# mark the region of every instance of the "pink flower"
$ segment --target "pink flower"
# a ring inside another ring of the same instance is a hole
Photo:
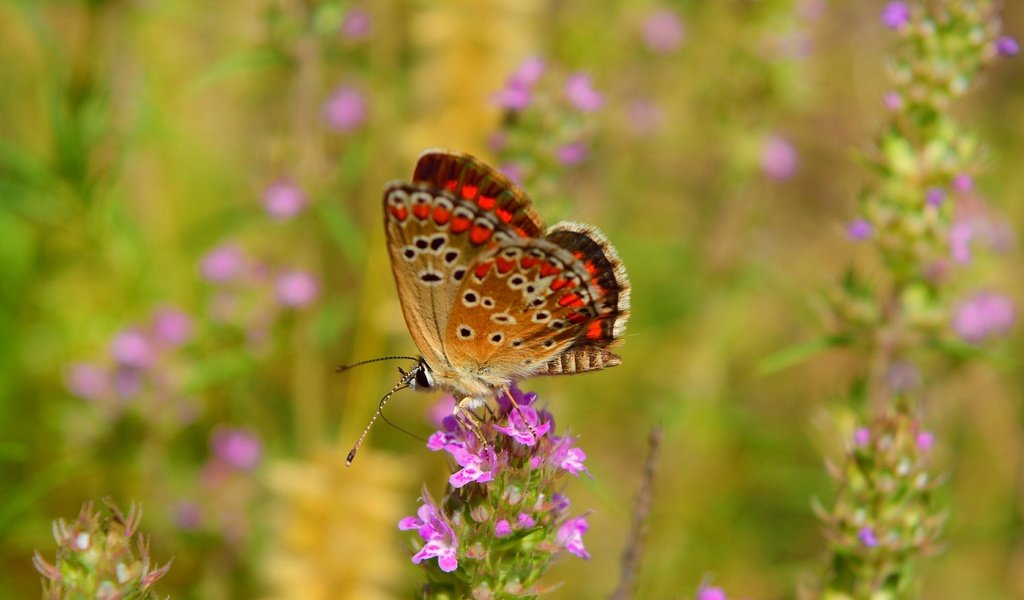
[[[200,269],[204,277],[209,281],[216,283],[222,283],[232,280],[240,274],[245,264],[245,257],[237,245],[223,244],[210,251],[201,260]]]
[[[193,321],[190,315],[175,308],[165,307],[156,311],[153,317],[152,324],[153,334],[156,340],[172,347],[180,346],[191,339],[193,332]]]
[[[366,121],[367,105],[366,100],[362,92],[354,87],[348,86],[342,86],[337,88],[324,105],[324,113],[330,127],[339,132],[349,132],[361,126]]]
[[[663,54],[671,52],[679,47],[684,37],[684,27],[677,13],[669,9],[662,9],[654,12],[647,18],[644,24],[644,39],[647,45],[652,51]]]
[[[427,542],[412,558],[413,564],[418,564],[426,559],[437,558],[439,567],[445,572],[453,572],[458,568],[457,551],[458,543],[453,529],[447,520],[428,495],[424,492],[423,500],[424,504],[417,510],[417,517],[406,517],[399,521],[399,530],[405,530],[416,529],[423,540]]]
[[[883,10],[881,19],[883,24],[888,28],[900,31],[906,28],[910,24],[911,15],[909,6],[904,2],[897,1],[888,3]]]
[[[1010,36],[1002,36],[996,40],[996,49],[998,54],[1004,56],[1015,56],[1019,54],[1020,50],[1020,46],[1016,39]]]
[[[585,160],[588,154],[588,148],[583,142],[575,142],[560,146],[556,152],[556,157],[561,164],[568,166],[575,165]]]
[[[278,276],[276,283],[276,293],[279,303],[286,307],[297,308],[305,306],[311,303],[319,296],[319,284],[317,280],[312,274],[302,271],[291,271]]]
[[[291,181],[284,179],[268,186],[263,195],[264,206],[268,214],[273,218],[279,220],[286,220],[300,213],[307,203],[307,198],[304,192]]]
[[[870,443],[871,435],[870,430],[866,427],[860,427],[855,430],[853,438],[855,446],[862,447],[866,446]]]
[[[789,140],[781,136],[776,135],[770,137],[765,141],[761,155],[761,168],[765,175],[771,179],[781,181],[791,178],[796,172],[798,165],[798,155],[796,150]]]
[[[1007,332],[1015,321],[1015,311],[1012,301],[1006,296],[990,292],[980,292],[960,303],[954,310],[952,325],[953,330],[964,340],[971,343],[979,343],[991,337]]]
[[[887,108],[892,111],[897,111],[903,109],[904,103],[902,96],[897,92],[893,91],[889,91],[884,95],[883,102],[886,107]]]
[[[121,364],[130,367],[140,369],[150,366],[155,361],[155,353],[150,341],[139,329],[129,328],[121,331],[113,340],[111,346],[111,353],[114,359]]]
[[[262,444],[254,433],[246,429],[223,427],[214,430],[211,436],[210,446],[215,456],[233,469],[240,471],[251,471],[257,467],[262,457]]]
[[[581,516],[573,519],[568,519],[559,529],[557,536],[558,543],[566,550],[575,555],[585,559],[589,559],[590,555],[584,547],[582,536],[588,530],[589,525],[585,517]]]
[[[925,452],[930,451],[934,444],[934,434],[927,431],[922,431],[917,434],[916,439],[916,444],[919,449]]]
[[[586,112],[592,112],[601,108],[604,103],[604,97],[593,88],[591,78],[586,73],[574,73],[568,77],[564,89],[566,96],[573,105],[580,110]]]
[[[725,593],[721,588],[702,585],[699,589],[697,595],[696,600],[726,600],[727,597]]]
[[[359,41],[367,38],[370,34],[372,26],[372,20],[369,13],[365,9],[359,8],[352,8],[345,16],[340,28],[340,33],[343,38],[350,41]]]
[[[511,526],[508,520],[504,519],[500,519],[495,525],[494,532],[495,537],[504,537],[510,535],[512,532]]]
[[[449,477],[449,483],[455,488],[460,488],[472,482],[485,483],[493,479],[492,471],[494,462],[493,451],[489,449],[485,450],[485,454],[490,454],[486,458],[472,452],[460,446],[450,446],[445,448],[454,456],[459,465],[464,467]]]
[[[869,222],[862,218],[859,218],[852,221],[847,227],[847,234],[852,240],[862,241],[870,238],[873,232],[873,227]]]
[[[93,364],[87,363],[76,363],[71,366],[66,375],[66,387],[74,395],[87,400],[96,400],[109,392],[110,384],[108,375],[104,370]]]

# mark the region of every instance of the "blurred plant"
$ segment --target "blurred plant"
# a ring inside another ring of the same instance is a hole
[[[133,503],[127,516],[108,500],[104,500],[110,515],[103,515],[90,504],[84,505],[77,519],[71,525],[59,518],[53,525],[53,534],[58,546],[56,561],[50,564],[37,551],[32,563],[43,576],[43,597],[52,600],[94,599],[99,600],[155,600],[157,596],[152,588],[153,584],[167,573],[172,563],[158,567],[150,562],[148,538],[137,533],[142,516],[142,510]]]
[[[582,539],[589,526],[585,515],[570,517],[569,499],[560,493],[565,475],[586,473],[584,451],[574,446],[573,436],[555,436],[552,414],[535,407],[536,395],[511,388],[511,396],[498,395],[499,412],[475,423],[463,423],[454,415],[444,418],[442,429],[429,437],[427,448],[449,453],[457,465],[449,479],[446,494],[439,504],[424,487],[418,514],[399,521],[400,530],[416,530],[422,540],[412,546],[412,561],[423,566],[428,582],[421,591],[421,598],[463,598],[534,597],[551,589],[538,583],[555,556],[564,551],[585,559],[590,558]]]
[[[509,77],[505,87],[493,95],[494,102],[505,111],[500,129],[492,135],[489,141],[492,150],[498,155],[501,168],[510,178],[539,197],[558,197],[559,177],[566,167],[573,167],[585,161],[588,157],[595,133],[593,114],[605,105],[604,95],[595,88],[590,75],[580,72],[564,75],[542,58],[534,56],[527,59]]]
[[[977,295],[955,307],[955,266],[972,261],[972,242],[982,239],[998,249],[1007,232],[977,192],[972,177],[981,170],[977,140],[958,126],[950,109],[951,101],[968,91],[982,67],[1003,52],[997,9],[986,0],[944,0],[933,2],[890,2],[882,11],[881,22],[901,35],[901,42],[891,65],[893,88],[883,99],[891,118],[877,142],[878,156],[869,162],[881,179],[860,194],[860,215],[846,227],[850,239],[871,244],[881,255],[885,276],[870,284],[852,269],[831,299],[836,326],[834,344],[852,344],[864,352],[871,369],[853,397],[868,399],[871,425],[855,429],[843,468],[830,469],[840,487],[832,510],[820,509],[832,555],[825,598],[912,597],[915,588],[914,567],[917,558],[935,550],[943,519],[932,505],[932,489],[937,482],[926,470],[934,436],[921,428],[922,363],[937,348],[949,358],[962,359],[976,355],[962,343],[976,343],[1008,328],[1014,318],[1012,306],[1007,298],[991,293]]]

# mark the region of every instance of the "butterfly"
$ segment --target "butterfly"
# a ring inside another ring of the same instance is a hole
[[[459,407],[475,407],[516,381],[533,376],[583,373],[619,365],[622,359],[610,350],[622,340],[629,313],[630,283],[616,250],[595,227],[567,221],[545,228],[527,195],[507,177],[470,155],[430,149],[419,156],[411,182],[393,181],[384,186],[383,209],[386,244],[405,322],[421,357],[383,401],[400,388],[447,391],[460,400]]]

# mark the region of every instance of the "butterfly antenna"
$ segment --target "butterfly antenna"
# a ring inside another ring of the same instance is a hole
[[[372,363],[390,360],[411,360],[418,361],[419,357],[403,356],[386,356],[388,357],[383,357],[365,360],[353,363],[342,365],[336,368],[335,373],[341,373],[355,367],[367,364]]]
[[[406,373],[390,391],[382,397],[379,403],[378,408],[346,458],[346,467],[351,465],[359,448],[377,419],[382,416],[382,411],[385,405],[392,395],[398,391],[407,387],[409,383],[416,375],[420,367],[417,367]]]

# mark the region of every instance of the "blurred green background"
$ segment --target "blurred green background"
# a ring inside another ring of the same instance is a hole
[[[830,504],[834,491],[822,461],[838,459],[853,418],[848,386],[865,367],[853,352],[832,351],[775,374],[760,369],[766,357],[823,332],[821,297],[853,262],[869,273],[880,269],[868,246],[851,243],[844,233],[857,190],[872,177],[858,160],[884,121],[885,53],[896,38],[878,22],[883,2],[856,0],[677,1],[377,0],[369,2],[278,0],[2,0],[0,12],[0,598],[38,597],[32,550],[52,557],[51,519],[74,516],[83,502],[104,497],[143,503],[155,560],[175,563],[157,589],[176,598],[408,598],[419,576],[402,551],[396,520],[413,512],[422,481],[438,492],[445,479],[445,460],[401,432],[379,425],[352,469],[342,459],[396,374],[392,365],[373,365],[336,377],[332,368],[347,361],[415,351],[401,317],[383,244],[379,193],[386,180],[409,177],[418,152],[432,146],[471,152],[496,163],[518,158],[530,169],[523,181],[547,223],[569,218],[598,225],[619,249],[633,283],[633,308],[621,367],[581,377],[530,380],[565,429],[580,435],[593,477],[570,485],[574,506],[594,508],[586,541],[593,559],[561,558],[549,579],[564,582],[555,597],[605,597],[614,587],[651,425],[664,427],[664,442],[638,595],[645,598],[684,598],[707,578],[741,598],[795,598],[821,576],[825,547],[810,502]],[[937,500],[950,511],[943,553],[921,564],[922,598],[1024,598],[1024,453],[1020,333],[1011,334],[998,357],[931,379],[923,421],[937,433],[936,470],[949,476]],[[1024,62],[998,61],[957,112],[990,148],[990,169],[977,184],[1013,225],[1023,222]],[[508,119],[494,101],[510,74],[528,57],[543,57],[550,97],[557,97],[566,73],[585,72],[605,102],[582,118],[557,103],[533,105],[533,120]],[[1020,249],[965,272],[966,287],[993,288],[1020,297]],[[406,392],[391,401],[389,416],[424,437],[431,398]],[[564,136],[580,136],[588,151],[583,162],[542,160]],[[1003,12],[1007,33],[1024,36],[1024,5],[1011,1]]]

